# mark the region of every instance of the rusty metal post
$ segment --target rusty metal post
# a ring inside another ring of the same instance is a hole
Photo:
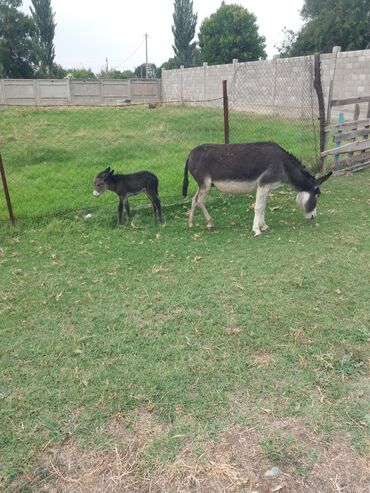
[[[10,220],[13,225],[15,225],[15,220],[12,207],[10,196],[7,183],[4,167],[1,155],[0,153],[0,170],[2,181],[4,191],[8,210]]]
[[[222,82],[223,88],[223,101],[224,121],[224,140],[225,144],[229,144],[229,116],[228,99],[227,84],[227,80],[223,80]]]

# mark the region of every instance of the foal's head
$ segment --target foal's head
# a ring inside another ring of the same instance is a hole
[[[94,180],[94,188],[93,195],[97,197],[98,197],[108,189],[108,184],[107,182],[109,178],[113,175],[114,171],[109,168],[111,167],[108,167],[97,175]]]
[[[332,175],[332,170],[325,175],[317,179],[315,179],[313,188],[309,191],[298,192],[296,199],[297,204],[307,219],[315,219],[317,212],[316,208],[317,204],[317,200],[320,194],[320,185],[325,181]]]

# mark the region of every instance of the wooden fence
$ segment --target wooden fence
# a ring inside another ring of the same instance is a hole
[[[325,149],[321,154],[323,161],[323,170],[330,166],[336,175],[359,171],[370,166],[370,141],[368,138],[370,134],[370,96],[365,97],[351,98],[345,99],[329,100],[328,105],[328,114],[327,121],[330,122],[331,110],[332,107],[351,105],[355,104],[355,109],[353,119],[346,123],[343,116],[337,124],[325,126]],[[365,118],[360,118],[360,103],[367,103],[367,110]],[[328,149],[331,138],[336,147]],[[334,160],[328,162],[331,156]]]

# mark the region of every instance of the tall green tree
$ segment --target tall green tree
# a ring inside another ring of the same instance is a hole
[[[197,21],[197,14],[193,14],[193,1],[189,0],[174,0],[174,7],[172,32],[174,36],[174,41],[173,48],[176,58],[178,59],[179,65],[189,66],[193,64],[196,46],[194,39]]]
[[[32,18],[35,24],[36,31],[34,48],[39,59],[40,66],[39,69],[39,75],[46,77],[53,77],[53,73],[55,54],[54,40],[56,23],[55,22],[55,14],[52,9],[51,4],[51,0],[32,0],[33,7],[30,7]]]
[[[19,9],[22,5],[22,0],[0,0],[0,71],[2,77],[11,78],[32,78],[34,75],[34,70],[37,63],[37,57],[33,49],[33,38],[35,31],[34,23],[31,18],[20,11]]]
[[[231,63],[235,58],[241,61],[256,60],[260,58],[266,58],[265,45],[265,38],[259,35],[256,16],[240,5],[232,4],[226,5],[223,1],[218,10],[208,18],[205,19],[200,27],[199,36],[199,43],[204,61],[210,64],[220,64]]]
[[[282,56],[299,56],[308,54],[319,51],[324,53],[331,52],[333,47],[337,45],[341,46],[343,51],[365,49],[370,41],[370,0],[305,0],[301,13],[304,22],[303,26],[299,32],[286,31],[285,41],[278,48]]]

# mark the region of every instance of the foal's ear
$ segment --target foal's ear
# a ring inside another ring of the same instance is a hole
[[[322,176],[316,180],[319,186],[329,178],[333,173],[333,171],[329,171],[328,173]]]

